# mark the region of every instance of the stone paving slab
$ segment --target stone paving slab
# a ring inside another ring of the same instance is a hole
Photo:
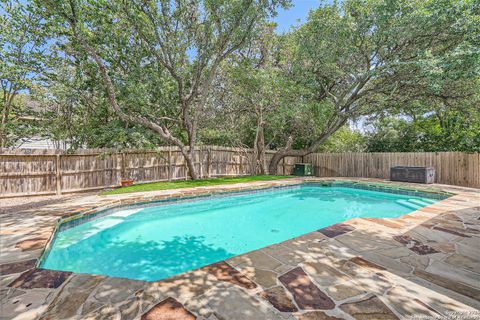
[[[431,185],[426,188],[454,194],[450,197],[399,218],[379,219],[359,218],[350,220],[274,245],[166,279],[154,282],[149,282],[48,270],[35,269],[35,265],[55,229],[58,219],[66,220],[86,216],[112,206],[156,200],[296,184],[309,180],[322,182],[345,180],[370,184],[380,184],[393,187],[422,189],[424,186],[373,179],[317,178],[297,179],[273,181],[106,196],[90,194],[43,202],[36,206],[22,205],[16,212],[13,206],[0,215],[0,319],[136,319],[140,320],[193,319],[221,320],[226,319],[399,319],[411,316],[449,316],[451,312],[459,312],[480,320],[480,286],[480,190],[442,185]]]

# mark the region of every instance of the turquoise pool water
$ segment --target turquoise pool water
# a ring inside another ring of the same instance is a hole
[[[131,207],[57,233],[50,251],[43,263],[42,268],[112,276],[151,281],[161,279],[210,264],[221,260],[305,234],[336,223],[357,217],[397,217],[437,201],[418,197],[340,187],[320,187],[306,184],[292,188],[270,190],[248,194],[235,195],[168,204],[164,203],[145,208]]]

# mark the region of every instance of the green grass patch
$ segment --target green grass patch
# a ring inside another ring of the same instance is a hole
[[[291,177],[292,176],[282,176],[260,175],[258,176],[232,177],[223,177],[206,179],[196,180],[180,180],[168,182],[160,182],[141,184],[118,188],[101,193],[103,195],[111,195],[127,193],[161,190],[175,189],[195,187],[206,186],[213,186],[218,185],[240,183],[258,181],[265,181],[283,179]]]

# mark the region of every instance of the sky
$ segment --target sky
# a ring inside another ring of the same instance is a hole
[[[310,10],[318,8],[322,0],[292,0],[292,7],[286,10],[284,9],[280,9],[278,16],[273,19],[277,24],[277,30],[280,34],[290,30],[291,27],[296,26],[305,22],[308,16]]]

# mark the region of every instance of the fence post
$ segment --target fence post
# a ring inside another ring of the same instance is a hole
[[[198,156],[199,161],[198,161],[200,172],[200,179],[202,179],[204,178],[203,173],[203,146],[199,148],[198,153],[199,153]]]
[[[187,163],[185,157],[184,158],[184,167],[185,175],[184,180],[188,180],[188,170]]]
[[[61,167],[60,169],[61,161],[61,154],[56,154],[56,193],[57,195],[61,195],[62,194],[61,185],[61,177],[62,179],[61,172]]]
[[[243,157],[241,153],[239,155],[240,160],[239,169],[239,175],[243,175]]]
[[[211,149],[210,146],[207,150],[208,154],[207,155],[207,175],[209,179],[211,176]]]
[[[173,173],[171,159],[171,151],[172,150],[168,149],[168,155],[167,153],[168,161],[168,165],[167,169],[168,173],[168,181],[172,181],[172,175]]]
[[[125,154],[122,150],[121,155],[121,180],[127,179],[126,178],[126,159]]]

